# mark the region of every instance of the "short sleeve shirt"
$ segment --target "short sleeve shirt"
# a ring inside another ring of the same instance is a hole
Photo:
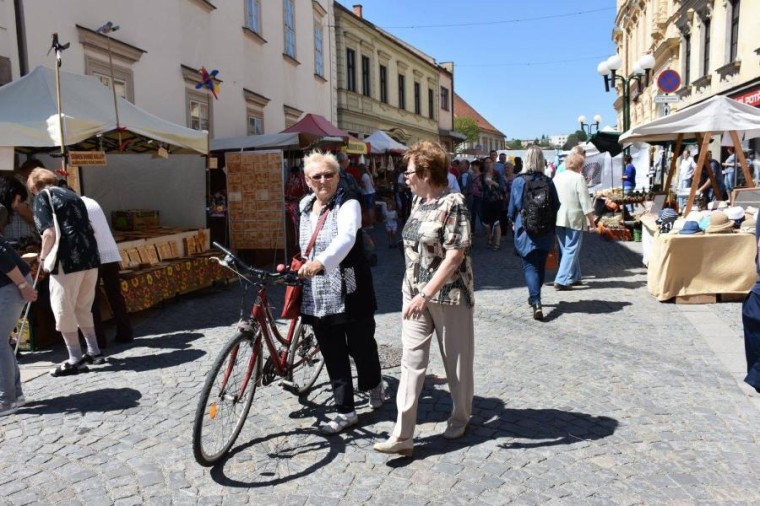
[[[67,189],[56,187],[51,187],[39,193],[35,198],[33,207],[35,224],[40,234],[49,228],[54,228],[53,208],[57,219],[61,234],[58,253],[58,259],[53,272],[58,272],[58,266],[62,267],[63,273],[70,273],[82,271],[98,267],[100,263],[97,243],[85,204],[75,193]],[[48,200],[48,191],[52,197]],[[53,206],[52,210],[50,203],[51,199]]]
[[[465,257],[459,267],[436,294],[429,294],[433,302],[449,305],[467,304],[471,308],[474,304],[474,286],[471,259],[471,247],[472,241],[469,214],[463,196],[459,193],[448,193],[438,199],[426,202],[416,201],[402,233],[404,246],[406,268],[404,278],[404,292],[411,296],[417,295],[433,277],[449,249],[464,249]]]

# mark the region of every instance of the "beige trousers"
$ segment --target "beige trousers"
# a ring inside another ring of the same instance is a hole
[[[449,426],[458,428],[467,425],[471,414],[474,391],[473,376],[474,344],[474,308],[464,305],[446,305],[428,302],[424,315],[416,319],[402,320],[402,338],[403,350],[400,381],[397,393],[397,402],[398,416],[393,435],[399,439],[413,438],[419,400],[424,383],[433,333],[436,333],[453,403],[452,413],[448,421]],[[404,297],[404,305],[409,304],[410,298],[405,292]]]
[[[90,329],[94,327],[91,309],[93,304],[98,277],[98,268],[88,269],[88,270],[65,274],[60,269],[58,274],[51,274],[49,283],[51,308],[56,321],[56,330],[65,333],[77,333],[77,328]]]

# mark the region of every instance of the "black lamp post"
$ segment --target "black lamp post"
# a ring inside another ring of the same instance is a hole
[[[594,123],[587,123],[587,118],[583,115],[579,116],[577,120],[580,125],[581,130],[585,132],[589,138],[594,132],[594,127],[598,133],[600,125],[602,121],[602,117],[597,113],[593,118]]]
[[[623,131],[630,130],[630,92],[631,84],[635,81],[640,92],[641,86],[648,87],[651,70],[654,66],[655,62],[654,57],[650,55],[643,55],[633,67],[633,73],[627,78],[616,73],[622,65],[622,60],[619,55],[613,55],[598,65],[597,70],[599,74],[603,76],[605,85],[605,91],[608,92],[617,85],[618,80],[621,85],[623,116]]]

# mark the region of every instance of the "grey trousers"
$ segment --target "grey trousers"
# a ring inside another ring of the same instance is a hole
[[[468,424],[472,410],[472,404],[474,392],[473,375],[474,347],[474,324],[473,320],[474,308],[464,305],[446,305],[428,302],[425,314],[421,318],[402,320],[402,339],[403,349],[400,381],[397,393],[397,404],[398,414],[393,436],[404,440],[413,437],[416,422],[419,399],[424,383],[433,333],[437,338],[452,398],[452,412],[448,422],[449,426],[459,428]],[[404,293],[404,306],[409,303],[411,297]]]
[[[14,350],[9,344],[8,339],[20,316],[25,302],[15,284],[10,283],[0,288],[0,408],[7,408],[11,404],[15,402],[18,396],[22,395],[22,391],[19,368],[14,354]],[[27,274],[26,281],[31,285],[34,280]]]

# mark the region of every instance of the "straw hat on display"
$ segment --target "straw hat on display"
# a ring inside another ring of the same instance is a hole
[[[724,233],[731,233],[733,230],[734,222],[728,218],[724,212],[713,212],[710,217],[710,221],[705,231],[707,234]]]
[[[727,207],[724,211],[726,215],[729,219],[734,221],[743,220],[745,216],[745,212],[743,208],[739,206],[732,206],[734,207]]]
[[[748,219],[741,223],[740,230],[741,232],[755,233],[756,225],[756,220],[753,218],[749,219]]]

